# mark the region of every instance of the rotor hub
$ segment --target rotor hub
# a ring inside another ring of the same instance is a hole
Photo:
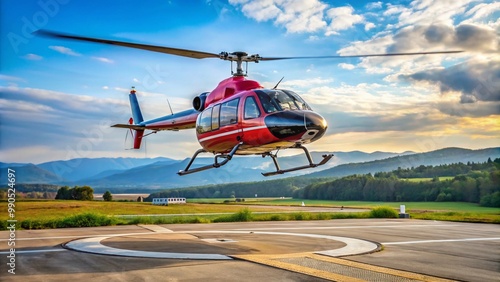
[[[257,54],[249,55],[245,52],[241,51],[237,51],[235,52],[230,53],[226,52],[223,52],[219,53],[219,58],[223,60],[231,61],[236,63],[236,72],[231,71],[233,76],[247,76],[248,62],[253,62],[258,63],[261,59],[261,57]],[[243,61],[244,63],[245,61],[246,67],[245,71],[243,70],[242,65]],[[231,65],[231,70],[232,68],[232,63]]]

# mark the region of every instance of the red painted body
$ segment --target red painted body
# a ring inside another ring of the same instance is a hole
[[[322,117],[311,111],[306,105],[307,109],[276,109],[272,112],[266,111],[262,99],[273,93],[278,92],[286,96],[283,92],[292,92],[285,90],[264,89],[257,81],[248,80],[243,76],[233,76],[220,82],[215,89],[199,100],[200,108],[188,110],[171,115],[137,123],[133,125],[114,125],[118,127],[130,128],[136,130],[134,148],[139,149],[144,130],[160,131],[165,130],[178,130],[196,128],[198,141],[205,151],[217,154],[225,154],[230,152],[236,145],[241,144],[235,154],[242,155],[263,154],[279,149],[285,149],[300,144],[310,143],[320,138],[326,129],[326,123]],[[310,116],[320,122],[321,130],[308,129],[306,123]],[[249,118],[245,115],[245,104],[253,102],[253,110],[260,114]],[[230,122],[224,123],[224,113],[229,110],[233,116]],[[210,121],[205,120],[205,125],[202,121],[205,114],[210,116]],[[302,130],[290,130],[289,127],[302,127]],[[135,89],[130,94],[136,102]],[[293,93],[302,103],[306,104],[297,94]],[[276,116],[273,121],[268,120],[270,116]],[[294,105],[298,105],[298,101],[294,100]],[[276,108],[281,108],[275,102]],[[201,94],[198,99],[206,94]]]
[[[258,81],[248,80],[243,76],[234,76],[221,81],[219,84],[210,94],[206,99],[205,108],[217,102],[231,97],[236,94],[246,90],[260,89],[264,87],[257,82]]]
[[[257,98],[254,91],[250,90],[235,94],[228,99],[225,99],[220,102],[239,98],[238,112],[237,110],[238,119],[237,123],[225,126],[213,131],[205,133],[197,133],[197,137],[200,144],[207,152],[227,153],[240,142],[244,143],[236,153],[242,155],[255,154],[259,154],[275,150],[279,147],[290,147],[296,143],[279,139],[271,134],[264,121],[265,114],[253,119],[244,119],[244,107],[240,104],[245,102],[245,99],[250,96]],[[258,104],[261,113],[265,113],[260,104]],[[213,104],[206,109],[213,108]]]

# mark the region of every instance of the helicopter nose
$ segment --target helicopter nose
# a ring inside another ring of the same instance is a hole
[[[326,131],[327,127],[326,120],[320,115],[314,112],[308,111],[285,111],[271,114],[265,118],[265,124],[274,136],[280,139],[297,138],[296,142],[300,142],[302,143],[315,141],[322,137]]]

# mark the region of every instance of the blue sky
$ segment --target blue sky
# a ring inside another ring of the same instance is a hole
[[[462,54],[427,56],[331,60],[304,60],[263,62],[249,65],[249,77],[270,88],[284,76],[280,87],[294,90],[327,119],[330,128],[324,138],[308,147],[312,150],[337,151],[427,151],[452,146],[476,149],[500,145],[500,58],[499,53],[500,3],[491,1],[455,0],[378,1],[374,2],[354,1],[235,0],[225,1],[134,1],[32,0],[0,2],[0,114],[0,162],[36,162],[83,157],[149,157],[162,156],[180,159],[188,157],[199,147],[194,131],[164,132],[147,137],[146,148],[139,151],[126,150],[125,131],[108,126],[127,122],[130,115],[127,95],[131,85],[136,87],[145,119],[169,114],[167,98],[175,112],[190,108],[192,98],[202,92],[209,91],[230,74],[230,63],[214,59],[198,60],[120,47],[35,37],[30,32],[43,29],[88,36],[212,52],[242,51],[263,56],[310,56],[446,50],[465,50]]]

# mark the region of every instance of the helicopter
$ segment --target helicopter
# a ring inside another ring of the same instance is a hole
[[[248,63],[253,62],[299,59],[332,59],[395,56],[405,56],[460,53],[461,50],[401,53],[368,54],[339,56],[266,57],[255,54],[250,55],[243,51],[214,53],[176,48],[87,37],[46,30],[37,30],[35,35],[53,38],[75,40],[134,48],[197,59],[216,58],[231,62],[231,77],[223,80],[210,92],[204,92],[195,97],[192,102],[193,108],[176,113],[148,120],[144,120],[134,87],[130,92],[129,97],[132,114],[128,124],[116,124],[111,127],[128,129],[133,132],[133,149],[140,149],[142,140],[147,136],[165,130],[175,131],[195,128],[197,138],[202,148],[196,151],[185,168],[176,173],[181,176],[214,168],[218,168],[226,164],[236,155],[259,155],[272,158],[275,167],[274,171],[262,173],[265,177],[325,165],[334,155],[326,153],[318,163],[314,162],[309,151],[304,145],[317,141],[323,137],[328,127],[325,118],[315,111],[296,93],[290,90],[278,89],[281,79],[272,89],[267,89],[258,82],[247,78],[248,70]],[[283,169],[279,166],[278,151],[286,149],[301,149],[306,157],[309,164]],[[192,168],[194,161],[202,153],[210,153],[214,155],[214,163]],[[146,130],[152,131],[145,135]],[[233,62],[236,66],[233,72]]]

